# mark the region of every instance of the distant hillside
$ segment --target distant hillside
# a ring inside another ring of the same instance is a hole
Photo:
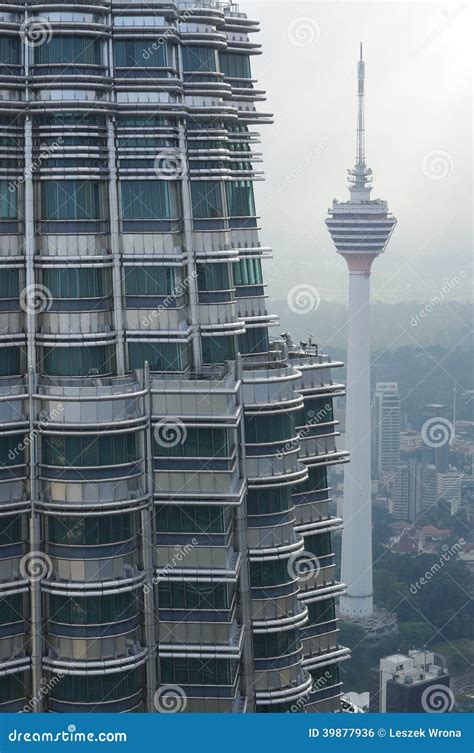
[[[371,339],[374,348],[396,348],[401,346],[418,344],[423,347],[434,345],[453,346],[454,343],[469,345],[469,336],[472,332],[473,310],[471,304],[459,302],[445,303],[432,306],[431,311],[427,302],[404,302],[395,304],[374,303],[372,307],[372,326]],[[325,350],[341,347],[345,347],[347,314],[345,306],[337,303],[322,301],[317,311],[306,314],[295,314],[289,308],[286,300],[269,300],[270,311],[279,315],[281,323],[280,332],[289,331],[295,340],[306,340],[309,334],[314,335],[314,341],[320,343]],[[425,316],[419,314],[423,311]]]

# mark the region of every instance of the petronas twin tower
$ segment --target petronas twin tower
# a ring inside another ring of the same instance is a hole
[[[334,600],[345,588],[336,580],[331,535],[342,523],[329,513],[328,465],[348,460],[338,449],[331,401],[344,390],[331,374],[334,364],[314,346],[293,348],[267,334],[275,318],[267,312],[261,262],[270,252],[260,245],[253,194],[255,126],[270,119],[255,109],[263,94],[254,87],[249,61],[260,49],[251,36],[259,27],[230,3],[97,0],[56,3],[0,3],[0,146],[3,166],[0,178],[0,408],[2,432],[0,440],[0,710],[38,712],[159,711],[214,712],[339,711],[341,688],[338,667],[349,651],[338,644]]]

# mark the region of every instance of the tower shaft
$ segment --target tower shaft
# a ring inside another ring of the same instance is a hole
[[[348,585],[347,595],[341,598],[340,605],[341,615],[362,617],[371,615],[373,610],[371,515],[371,491],[370,390],[370,272],[354,271],[349,274],[349,287],[347,377],[348,390],[346,404],[346,450],[350,451],[351,461],[344,469],[344,511],[345,531],[342,542],[342,581]]]

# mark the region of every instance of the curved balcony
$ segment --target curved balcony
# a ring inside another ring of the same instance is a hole
[[[144,712],[143,697],[144,678],[142,666],[147,656],[142,653],[134,658],[112,664],[117,671],[104,673],[103,666],[93,668],[91,661],[89,670],[84,667],[80,670],[69,663],[43,659],[43,665],[45,669],[45,678],[50,689],[45,701],[46,711],[66,713]]]
[[[275,673],[272,686],[264,689],[260,687],[256,689],[256,697],[257,711],[259,706],[275,706],[296,701],[306,695],[310,689],[312,684],[312,677],[300,667],[294,669],[289,683],[284,687],[279,673]],[[262,681],[261,684],[266,684]]]

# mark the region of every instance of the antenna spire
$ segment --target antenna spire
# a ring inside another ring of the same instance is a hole
[[[357,166],[365,166],[365,129],[364,106],[365,84],[365,64],[363,60],[363,45],[361,41],[360,46],[360,58],[358,64],[358,109],[357,132],[356,163]]]

